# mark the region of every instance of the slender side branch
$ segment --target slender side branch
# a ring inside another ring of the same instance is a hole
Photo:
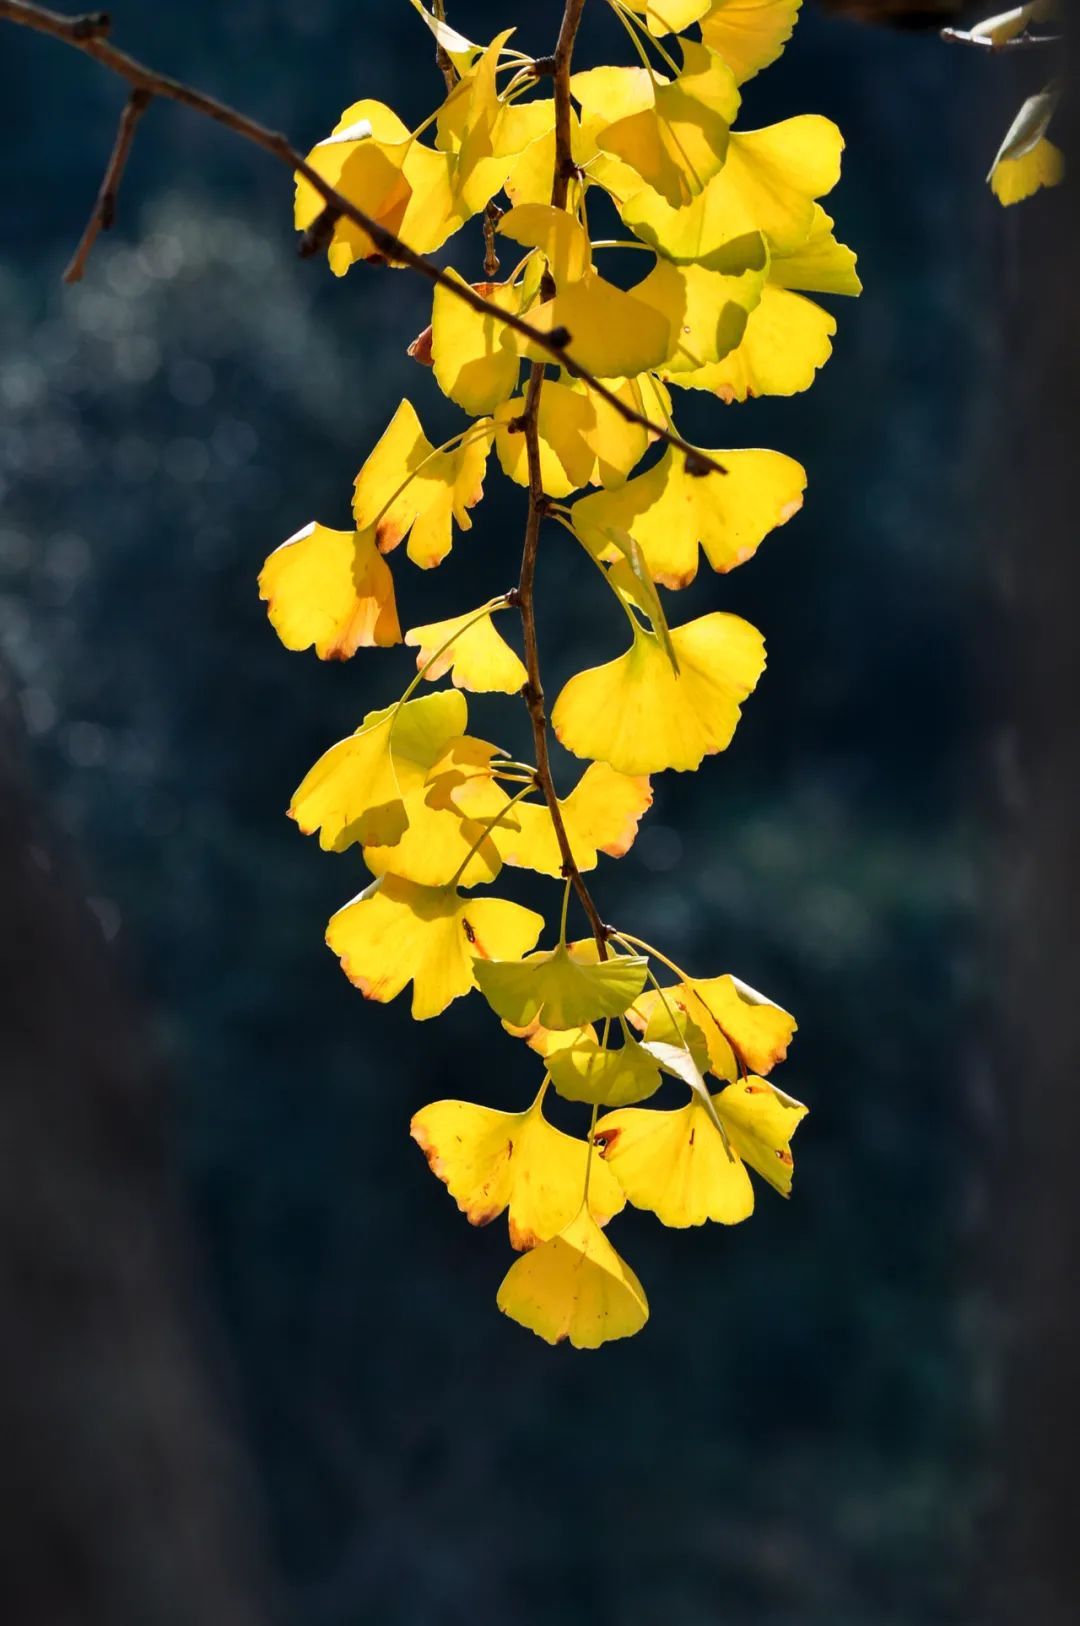
[[[634,409],[604,383],[564,353],[572,337],[564,330],[545,333],[514,313],[500,308],[403,242],[326,181],[289,142],[285,135],[271,130],[203,92],[151,69],[105,39],[109,19],[102,14],[70,19],[27,0],[0,0],[0,18],[62,41],[86,55],[149,96],[175,101],[246,139],[307,180],[331,209],[360,227],[385,259],[409,266],[432,283],[444,287],[476,311],[512,328],[605,400],[624,418],[685,453],[690,473],[727,472],[675,432]],[[566,140],[558,143],[563,202],[573,162],[569,147],[569,57],[584,0],[568,0],[560,41],[555,70],[557,120],[561,120]],[[564,88],[559,89],[560,70]]]
[[[73,284],[81,280],[92,248],[100,232],[111,228],[115,219],[117,196],[139,121],[152,99],[150,92],[137,86],[131,92],[120,119],[112,152],[90,217],[79,243],[63,277],[64,283]]]

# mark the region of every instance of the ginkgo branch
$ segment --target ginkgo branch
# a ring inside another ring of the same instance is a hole
[[[91,251],[100,232],[111,228],[115,219],[117,196],[139,121],[152,99],[151,92],[141,87],[135,87],[131,92],[120,119],[114,144],[91,216],[63,278],[65,283],[74,284],[81,280]]]
[[[345,218],[359,226],[384,258],[410,267],[432,283],[446,289],[477,312],[513,329],[608,403],[623,418],[683,452],[692,475],[727,471],[672,430],[656,423],[622,399],[619,394],[565,353],[572,336],[564,331],[545,332],[483,297],[475,289],[411,248],[324,179],[282,133],[271,130],[219,100],[180,81],[152,69],[108,42],[109,18],[104,12],[71,19],[27,0],[0,0],[0,18],[60,40],[86,55],[149,96],[176,102],[228,129],[260,148],[309,182],[326,206],[303,239],[302,247],[307,253],[329,236],[338,219]],[[557,178],[562,188],[560,206],[565,205],[565,187],[574,171],[571,145],[568,51],[561,51],[566,39],[571,50],[584,0],[568,0],[554,62]],[[559,90],[560,73],[564,82],[562,95]]]

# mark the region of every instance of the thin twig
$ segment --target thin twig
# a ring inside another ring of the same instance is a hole
[[[117,196],[139,121],[152,99],[150,92],[137,86],[131,92],[120,119],[114,144],[97,196],[94,207],[79,243],[63,277],[64,283],[73,284],[81,280],[92,248],[100,232],[111,228],[115,220]]]
[[[946,41],[991,51],[997,53],[1063,43],[1063,36],[1025,32],[1007,40],[996,41],[990,37],[951,27],[945,27],[940,30],[940,37]]]
[[[518,423],[526,438],[528,473],[528,511],[520,578],[516,598],[521,613],[527,678],[523,693],[532,725],[538,780],[548,808],[562,859],[562,873],[573,886],[590,923],[601,960],[607,957],[608,932],[573,856],[550,768],[545,702],[540,670],[535,613],[535,574],[541,524],[548,505],[541,474],[538,414],[544,379],[544,363],[532,363],[524,410]],[[584,0],[567,0],[553,64],[556,140],[552,204],[564,208],[572,167],[570,104],[570,62]]]
[[[290,143],[283,134],[271,130],[203,92],[149,68],[105,39],[109,20],[102,14],[70,19],[27,0],[0,0],[0,18],[58,39],[89,56],[115,74],[154,97],[175,101],[253,143],[307,180],[329,206],[361,228],[384,259],[411,267],[432,283],[446,288],[475,311],[513,329],[605,400],[621,417],[685,453],[689,473],[725,472],[719,464],[677,434],[630,406],[611,388],[564,353],[572,337],[563,329],[547,334],[509,310],[505,310],[478,294],[470,284],[455,278],[403,242],[326,181]],[[561,71],[557,50],[555,72],[557,145],[560,155],[556,180],[563,204],[573,165],[569,144],[570,117],[568,56],[563,55]],[[567,15],[580,13],[583,0],[568,0]],[[559,90],[560,70],[566,84]],[[568,36],[572,45],[576,21]]]
[[[457,81],[457,74],[453,63],[441,41],[436,38],[435,58],[437,67],[442,74],[448,95],[453,90]],[[432,13],[438,23],[445,22],[445,7],[444,0],[433,0]]]

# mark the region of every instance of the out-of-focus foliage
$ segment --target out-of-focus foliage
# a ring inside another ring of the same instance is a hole
[[[784,60],[744,88],[760,123],[784,116],[806,74],[820,76],[819,104],[849,135],[846,224],[875,297],[852,311],[812,397],[757,406],[759,442],[783,445],[814,472],[814,505],[731,581],[738,613],[771,620],[772,672],[728,757],[726,794],[681,802],[678,834],[664,794],[612,879],[649,899],[641,935],[665,932],[682,964],[701,965],[718,931],[740,939],[744,976],[817,1019],[800,1037],[799,1076],[816,1078],[814,1159],[801,1160],[799,1210],[762,1202],[754,1229],[724,1239],[720,1288],[710,1238],[653,1239],[646,1216],[626,1215],[636,1266],[661,1278],[650,1337],[614,1347],[600,1377],[528,1346],[511,1373],[497,1354],[506,1329],[484,1313],[502,1239],[444,1226],[444,1197],[414,1154],[387,1158],[416,1108],[452,1087],[453,1074],[395,1006],[357,1040],[353,990],[327,972],[318,929],[341,900],[341,857],[317,863],[280,814],[329,732],[355,727],[357,695],[349,668],[283,660],[250,587],[269,544],[316,513],[331,528],[350,524],[341,493],[382,425],[365,380],[409,381],[397,334],[422,328],[430,307],[400,276],[365,271],[362,298],[295,260],[278,177],[220,133],[156,108],[144,123],[113,237],[101,240],[83,287],[61,293],[57,280],[96,188],[118,107],[115,89],[41,43],[4,57],[8,190],[20,207],[0,278],[0,618],[50,807],[82,845],[102,927],[137,969],[175,1064],[178,1162],[189,1193],[298,1626],[345,1626],[362,1609],[397,1624],[458,1619],[630,1623],[712,1620],[719,1596],[737,1626],[923,1626],[960,1620],[985,1394],[978,1304],[965,1289],[965,1263],[987,1202],[977,1171],[985,1127],[972,1013],[979,996],[971,939],[984,782],[970,691],[971,657],[987,630],[972,488],[993,380],[994,227],[969,179],[999,136],[980,57],[807,15],[797,73]],[[226,7],[113,7],[127,44],[312,141],[364,72],[418,118],[439,80],[398,79],[415,19],[390,9],[358,38],[354,6],[248,0]],[[540,608],[560,640],[556,682],[581,667],[596,600],[566,596],[554,574]],[[443,565],[475,606],[507,584],[480,530]],[[473,1052],[477,1072],[498,1079],[518,1043],[496,1032]],[[441,605],[417,572],[402,626],[438,620]],[[486,502],[516,530],[517,496],[494,480]],[[460,9],[474,39],[498,20],[480,3]],[[84,111],[78,143],[54,111],[64,97]],[[594,1492],[598,1473],[624,1488],[614,1506]],[[297,466],[305,469],[304,509],[290,510]],[[912,125],[912,99],[940,116]],[[567,1452],[587,1470],[567,1482]]]

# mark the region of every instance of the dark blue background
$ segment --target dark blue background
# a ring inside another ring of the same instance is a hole
[[[746,88],[745,125],[812,110],[837,119],[848,141],[843,182],[827,205],[859,257],[864,299],[839,303],[835,356],[808,396],[736,406],[680,400],[681,428],[704,445],[777,445],[809,468],[807,509],[732,578],[705,576],[675,606],[678,620],[716,605],[745,613],[767,634],[770,667],[729,752],[693,778],[664,776],[636,848],[596,877],[603,909],[703,973],[731,969],[794,1010],[802,1026],[782,1083],[811,1104],[790,1205],[763,1191],[750,1226],[677,1235],[628,1214],[617,1238],[648,1288],[653,1317],[643,1336],[591,1356],[550,1350],[496,1315],[493,1295],[509,1257],[502,1226],[471,1232],[406,1137],[410,1112],[445,1093],[519,1104],[535,1075],[475,999],[420,1028],[406,1006],[366,1007],[321,944],[325,918],[363,884],[359,858],[324,856],[282,816],[293,786],[320,749],[401,690],[412,662],[405,650],[329,666],[283,651],[266,622],[254,581],[266,552],[311,517],[346,524],[352,476],[405,391],[434,430],[456,416],[403,350],[429,317],[426,290],[401,273],[356,269],[342,282],[295,257],[288,175],[225,132],[161,104],[144,119],[112,237],[99,244],[82,287],[58,285],[98,183],[124,91],[97,68],[49,41],[0,35],[0,489],[0,621],[51,812],[81,847],[94,908],[143,990],[175,1077],[175,1152],[296,1625],[589,1622],[591,1626],[917,1626],[967,1619],[968,1568],[987,1491],[994,1369],[972,1264],[988,1219],[981,1158],[988,1113],[978,1030],[988,972],[978,947],[990,749],[978,688],[993,664],[991,590],[977,499],[1008,369],[996,336],[1015,232],[982,181],[1018,97],[1013,65],[809,12],[780,64]],[[115,41],[311,144],[356,97],[379,94],[415,122],[441,91],[425,31],[407,5],[251,0],[166,6],[116,2]],[[515,576],[523,504],[493,463],[476,526],[433,579],[398,567],[403,624],[471,605]],[[590,659],[618,652],[621,623],[557,529],[545,537],[538,591],[549,690]],[[578,63],[625,59],[623,32],[598,3],[588,6]],[[462,0],[451,20],[480,40],[514,19],[513,10]],[[524,749],[511,702],[476,702],[474,725]],[[555,4],[524,8],[521,48],[551,48]],[[479,274],[477,239],[463,236],[458,264]]]

